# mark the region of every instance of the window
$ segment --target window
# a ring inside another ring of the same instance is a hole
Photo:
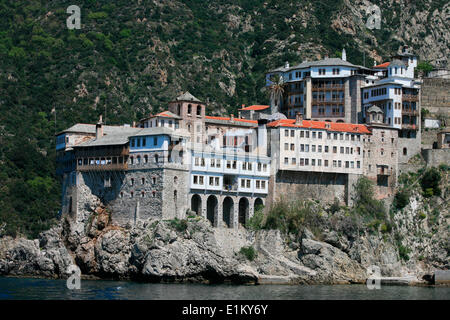
[[[328,160],[324,160],[324,166],[327,167],[328,167],[328,163],[329,161]]]
[[[245,188],[245,179],[241,179],[241,187],[244,188]]]
[[[318,132],[318,139],[322,139],[322,132]]]
[[[218,186],[219,186],[220,182],[220,181],[219,177],[215,177],[215,185]]]
[[[145,178],[141,178],[141,184],[144,185],[145,183]]]
[[[153,140],[153,145],[156,146],[157,144],[157,139],[158,141],[157,137],[154,137]]]
[[[209,185],[213,186],[214,184],[214,177],[209,177]]]
[[[200,116],[201,114],[201,106],[199,105],[197,105],[196,112],[197,116]]]
[[[295,165],[296,165],[296,158],[292,158],[292,164]]]
[[[327,153],[329,152],[329,146],[325,146],[324,148],[324,152]]]
[[[286,156],[284,159],[284,164],[288,165],[286,164],[288,164],[288,159]]]
[[[134,184],[134,178],[131,178],[130,181],[131,186],[135,185]]]
[[[287,151],[289,146],[289,145],[290,144],[286,143],[284,145],[284,150]]]
[[[192,107],[191,104],[188,105],[187,114],[190,115],[192,111]]]
[[[144,198],[145,197],[145,193],[143,190],[141,193],[141,198]]]
[[[291,130],[290,135],[292,137],[296,136],[295,135],[295,131],[293,130]]]
[[[318,151],[317,152],[321,153],[322,151],[322,145],[318,145]]]
[[[322,165],[322,160],[320,159],[317,160],[317,165],[320,166]]]
[[[134,196],[134,192],[132,192],[134,191],[130,192],[130,198],[133,198]]]
[[[198,176],[194,175],[193,178],[193,182],[194,184],[198,184]]]
[[[290,145],[290,150],[293,151],[295,150],[295,145],[293,144]]]
[[[265,189],[266,181],[261,181],[261,189]]]
[[[285,130],[285,137],[288,137],[289,135],[289,130]]]
[[[156,177],[152,177],[152,184],[156,184]]]
[[[337,153],[337,146],[333,146],[333,153]]]

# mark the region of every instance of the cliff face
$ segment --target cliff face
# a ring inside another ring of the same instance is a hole
[[[100,206],[89,209],[75,220],[66,216],[59,226],[41,234],[38,240],[13,239],[9,237],[0,238],[0,275],[28,275],[54,277],[66,277],[69,264],[77,264],[83,274],[106,278],[137,279],[147,281],[203,281],[220,282],[224,281],[265,283],[274,282],[307,284],[324,283],[330,284],[364,282],[367,276],[366,269],[373,264],[379,267],[383,276],[412,276],[419,282],[423,275],[431,273],[434,268],[448,269],[450,265],[448,227],[448,213],[444,212],[436,217],[419,218],[424,209],[422,202],[414,199],[407,207],[393,216],[394,228],[403,235],[399,239],[395,233],[371,234],[354,229],[343,211],[323,217],[328,222],[318,237],[306,229],[299,233],[286,236],[275,230],[259,230],[212,228],[208,220],[198,217],[181,220],[138,222],[135,226],[117,227],[109,218],[109,214]],[[410,248],[408,252],[404,253],[400,247]],[[255,255],[245,253],[249,248]]]

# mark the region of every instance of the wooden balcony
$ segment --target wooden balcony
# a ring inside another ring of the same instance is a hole
[[[416,130],[418,129],[416,125],[414,124],[402,124],[402,129],[412,130]]]
[[[344,90],[344,85],[342,84],[325,84],[321,85],[313,85],[312,87],[312,91],[327,91],[340,90],[338,91]]]
[[[419,96],[417,95],[403,94],[402,97],[402,101],[418,102],[419,100]]]
[[[377,167],[377,175],[384,176],[388,176],[392,175],[393,172],[392,169],[390,169],[386,167],[382,166],[384,167]]]
[[[343,99],[335,100],[322,100],[312,99],[312,105],[344,105],[344,101]]]
[[[417,116],[419,115],[418,110],[408,109],[402,109],[402,114],[405,115],[413,116]]]
[[[119,164],[119,163],[114,164],[110,163],[112,164],[103,164],[81,165],[77,165],[77,166],[76,170],[79,171],[83,172],[92,171],[124,171],[128,170],[128,164],[126,163]]]

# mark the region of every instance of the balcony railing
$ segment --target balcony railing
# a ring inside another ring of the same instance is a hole
[[[236,191],[238,190],[238,186],[235,184],[224,184],[223,187],[223,191],[229,191],[227,192]]]
[[[312,87],[312,91],[330,90],[342,90],[344,89],[344,85],[342,84],[323,84],[321,85],[313,85]]]
[[[403,101],[407,101],[418,102],[419,100],[419,99],[418,95],[414,95],[404,94],[402,95],[402,99]]]
[[[343,99],[325,100],[312,99],[312,105],[344,105],[344,101]]]
[[[418,112],[417,110],[409,109],[402,109],[402,114],[407,115],[414,116],[418,116]]]
[[[326,114],[312,113],[311,117],[317,118],[321,118],[338,117],[343,117],[346,115],[343,113],[334,113]]]
[[[402,129],[417,130],[417,126],[414,124],[402,124]]]
[[[76,169],[78,170],[76,171],[124,171],[128,170],[128,164],[126,163],[118,163],[114,164],[105,164],[77,165]]]

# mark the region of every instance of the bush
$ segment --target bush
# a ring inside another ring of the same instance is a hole
[[[409,203],[410,193],[408,190],[404,189],[396,193],[394,197],[394,207],[398,210],[400,210],[407,206]]]
[[[409,254],[411,251],[410,249],[402,245],[399,245],[398,250],[399,248],[399,255],[402,260],[407,261],[410,259]]]
[[[259,207],[261,208],[256,208],[254,215],[250,218],[246,225],[247,228],[253,230],[258,230],[262,229],[263,225],[264,215],[264,211],[263,207]]]
[[[428,169],[423,175],[420,182],[422,189],[424,193],[424,197],[428,198],[434,195],[439,196],[441,195],[441,190],[439,186],[439,184],[441,180],[441,175],[440,171],[436,168],[432,168]]]
[[[249,247],[243,247],[240,249],[240,253],[244,255],[249,261],[253,261],[254,260],[256,256],[256,252],[254,248],[251,246],[247,246]]]
[[[177,218],[174,219],[169,221],[170,225],[176,230],[180,232],[184,232],[187,228],[187,220],[184,219],[180,220]]]

